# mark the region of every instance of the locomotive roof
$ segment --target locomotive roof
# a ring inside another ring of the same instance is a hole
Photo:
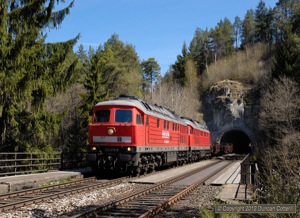
[[[207,127],[208,126],[203,125],[196,121],[194,122],[198,125],[196,126],[200,126],[198,127],[204,131],[210,132],[209,131]]]
[[[207,127],[206,127],[198,122],[189,118],[184,117],[180,117],[184,120],[184,122],[196,129],[200,129],[200,130],[208,132],[208,131]]]
[[[161,106],[155,105],[150,104],[141,100],[140,99],[133,96],[122,95],[118,98],[111,100],[97,103],[96,106],[112,105],[116,105],[129,106],[136,107],[143,111],[146,114],[151,115],[164,119],[170,120],[181,124],[186,125],[186,123],[177,115],[173,112],[168,109]]]

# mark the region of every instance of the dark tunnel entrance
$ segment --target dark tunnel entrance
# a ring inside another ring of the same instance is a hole
[[[231,130],[233,131],[226,132],[222,137],[220,143],[232,143],[233,145],[233,152],[239,154],[249,153],[250,152],[250,148],[249,146],[251,142],[249,138],[244,132],[237,130]]]

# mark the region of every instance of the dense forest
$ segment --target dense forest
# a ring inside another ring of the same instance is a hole
[[[15,151],[61,151],[72,152],[85,151],[87,143],[87,129],[93,105],[100,101],[111,99],[125,93],[135,95],[145,100],[165,106],[181,115],[201,120],[201,97],[214,83],[226,79],[237,80],[245,85],[254,87],[258,91],[261,101],[258,128],[262,130],[259,140],[261,145],[256,157],[264,172],[264,198],[260,201],[270,203],[294,203],[299,205],[300,198],[299,169],[300,137],[300,0],[278,0],[274,8],[267,8],[264,1],[260,1],[255,10],[249,9],[243,18],[235,17],[234,21],[224,18],[211,29],[196,29],[193,38],[190,43],[183,42],[182,51],[166,73],[161,77],[160,67],[154,57],[150,57],[146,60],[140,60],[134,46],[124,42],[114,33],[103,45],[99,45],[97,49],[80,45],[77,51],[73,50],[80,36],[76,36],[68,41],[55,43],[45,43],[47,30],[57,28],[68,14],[74,5],[74,0],[65,8],[57,11],[55,7],[64,0],[1,0],[0,5],[0,152]],[[283,184],[289,184],[288,188]]]

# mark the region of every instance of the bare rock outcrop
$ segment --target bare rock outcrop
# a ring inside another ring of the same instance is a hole
[[[211,86],[209,91],[205,95],[203,101],[204,115],[204,119],[210,131],[211,131],[212,143],[219,143],[226,132],[239,131],[244,133],[249,139],[250,143],[256,144],[255,133],[256,126],[257,122],[256,118],[257,110],[257,103],[253,94],[253,90],[251,88],[243,86],[243,84],[239,82],[231,80],[223,80],[212,86]]]

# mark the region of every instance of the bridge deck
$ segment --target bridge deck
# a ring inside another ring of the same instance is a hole
[[[213,185],[217,185],[232,184],[238,184],[240,181],[240,167],[241,161],[239,161],[235,163],[224,172],[218,177],[209,184]]]

